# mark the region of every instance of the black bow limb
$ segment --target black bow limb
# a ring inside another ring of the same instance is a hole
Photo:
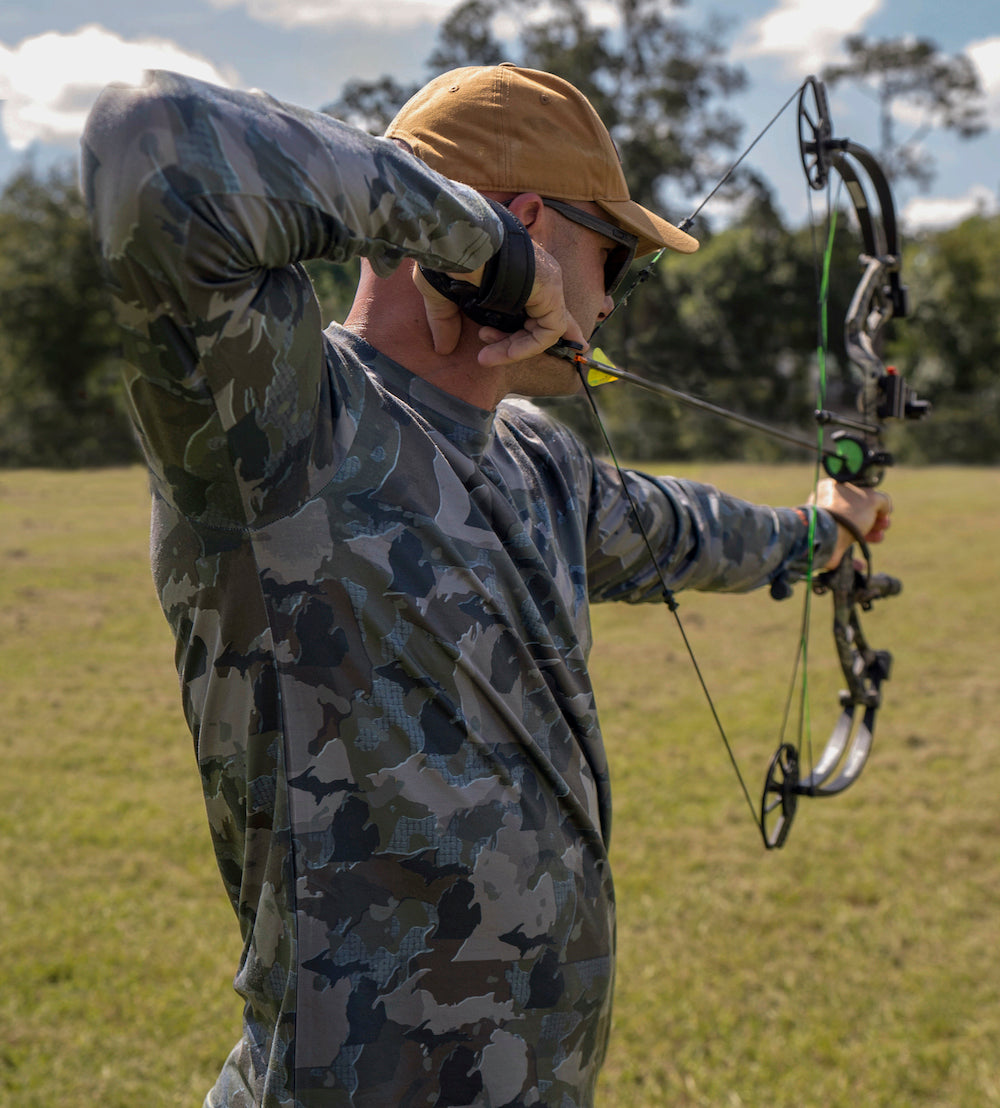
[[[783,742],[769,764],[761,799],[760,827],[766,848],[773,849],[783,846],[792,825],[799,796],[828,797],[842,793],[860,777],[873,747],[876,718],[882,701],[881,685],[890,678],[893,657],[888,650],[876,650],[869,645],[860,620],[859,609],[869,611],[874,600],[899,594],[902,582],[886,574],[872,574],[866,546],[864,571],[854,559],[852,546],[835,569],[819,576],[812,586],[817,596],[829,592],[833,600],[833,634],[840,665],[847,687],[840,692],[840,713],[818,758],[813,761],[811,770],[802,777],[800,747]]]

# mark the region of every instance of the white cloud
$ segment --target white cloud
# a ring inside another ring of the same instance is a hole
[[[986,96],[986,113],[988,123],[993,127],[1000,127],[1000,36],[969,43],[964,51],[978,68],[981,80]]]
[[[391,23],[395,30],[428,22],[441,22],[454,7],[454,0],[324,0],[209,0],[214,7],[222,9],[243,7],[251,18],[260,22],[277,24],[286,28],[301,26],[332,27],[352,23],[379,26]]]
[[[535,0],[532,9],[523,11],[516,7],[509,10],[501,10],[493,19],[491,31],[503,43],[515,43],[528,26],[544,25],[566,19],[564,9],[556,7],[550,0]],[[587,22],[591,28],[606,29],[618,29],[622,22],[620,0],[582,0],[581,6],[586,15]],[[450,0],[449,10],[455,6],[455,0]]]
[[[766,15],[750,24],[745,35],[733,50],[734,56],[740,58],[772,56],[783,59],[786,71],[791,75],[804,76],[817,71],[837,58],[844,37],[861,31],[869,19],[881,9],[884,0],[809,0],[780,0],[778,6]]]
[[[989,215],[1000,213],[1000,203],[997,196],[986,185],[973,185],[964,195],[956,197],[918,197],[906,204],[902,212],[903,221],[909,230],[930,230],[948,227],[976,214]]]
[[[5,101],[0,112],[0,124],[11,147],[20,152],[35,142],[62,144],[74,143],[82,132],[86,117],[99,91],[110,82],[140,83],[145,69],[167,68],[222,85],[232,84],[233,73],[223,73],[205,59],[185,51],[166,40],[148,39],[128,41],[101,27],[90,24],[69,35],[51,32],[25,39],[11,50],[0,43],[0,99]]]
[[[981,84],[986,96],[984,104],[987,124],[994,128],[1000,126],[1000,36],[969,43],[961,52],[966,55],[978,70]],[[913,103],[904,98],[898,98],[893,105],[893,115],[897,121],[917,129],[938,119],[924,104]],[[914,36],[899,36],[904,40],[912,40]],[[943,57],[948,55],[942,51]]]
[[[341,27],[346,24],[362,24],[378,27],[390,25],[396,30],[428,23],[439,24],[455,9],[455,0],[314,0],[208,0],[217,9],[244,8],[249,17],[259,22],[276,24],[286,28],[305,26],[324,28]],[[592,24],[598,26],[616,26],[621,19],[613,0],[585,0],[584,7]],[[524,16],[501,13],[494,19],[493,30],[501,39],[514,38],[523,26]],[[528,15],[531,22],[542,21],[558,17],[559,13],[551,4],[540,0]]]

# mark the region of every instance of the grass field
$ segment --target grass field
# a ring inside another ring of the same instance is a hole
[[[717,1108],[982,1108],[1000,1104],[1000,584],[1000,471],[933,469],[890,474],[897,514],[890,541],[876,552],[882,567],[904,579],[904,593],[867,615],[870,639],[896,655],[871,762],[859,784],[838,799],[803,801],[786,849],[765,853],[671,619],[663,607],[597,609],[594,667],[617,797],[612,852],[619,892],[620,950],[615,1029],[600,1102],[602,1108],[693,1106]],[[214,869],[190,739],[181,720],[169,638],[147,572],[145,476],[133,471],[0,473],[0,749],[7,782],[0,819],[0,1104],[20,1108],[157,1108],[197,1106],[238,1033],[239,1009],[229,984],[239,955],[238,931]],[[799,601],[683,595],[681,612],[752,794],[756,795],[778,735],[800,612]],[[803,468],[705,467],[683,471],[761,501],[797,503],[809,481]],[[816,600],[811,689],[814,741],[821,744],[835,717],[837,687],[826,604]]]

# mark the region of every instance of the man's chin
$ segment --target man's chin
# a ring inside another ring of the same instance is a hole
[[[535,398],[551,397],[552,398],[573,396],[582,390],[582,380],[576,366],[571,362],[559,357],[543,354],[523,365],[522,370],[519,374],[514,391],[520,395]]]

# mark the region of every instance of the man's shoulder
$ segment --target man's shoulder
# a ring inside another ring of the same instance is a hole
[[[528,398],[517,396],[510,396],[501,401],[497,408],[497,421],[499,425],[530,431],[547,439],[579,443],[576,436],[569,428],[541,406]]]
[[[519,397],[508,397],[498,406],[496,414],[497,437],[501,441],[516,441],[520,449],[533,457],[536,463],[553,464],[564,472],[567,478],[574,473],[578,478],[591,475],[594,463],[590,449],[574,431],[550,412],[530,399]]]

